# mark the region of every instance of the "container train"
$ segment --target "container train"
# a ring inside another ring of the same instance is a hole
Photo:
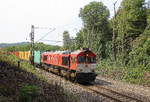
[[[54,73],[64,77],[70,80],[75,81],[81,83],[94,82],[96,78],[96,72],[95,74],[96,64],[96,56],[93,52],[88,49],[84,49],[75,51],[72,52],[68,51],[64,51],[48,52],[34,51],[33,53],[34,57],[33,58],[33,62],[36,67],[43,68],[46,70],[50,71]],[[17,52],[12,52],[12,54],[16,55],[19,59],[29,61],[31,60],[31,52],[29,51],[19,51]]]

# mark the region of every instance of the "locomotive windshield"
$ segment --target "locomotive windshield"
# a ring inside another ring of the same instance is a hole
[[[96,58],[93,56],[86,56],[88,57],[84,56],[78,56],[78,63],[96,63]]]
[[[86,56],[79,56],[78,59],[78,63],[85,63],[86,61]]]
[[[87,63],[96,63],[96,60],[94,56],[88,56],[87,59]]]

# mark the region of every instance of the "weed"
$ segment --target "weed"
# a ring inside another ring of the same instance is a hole
[[[38,87],[34,85],[29,85],[27,84],[22,87],[21,88],[19,92],[19,101],[22,102],[31,102],[40,95],[40,91],[39,87]]]

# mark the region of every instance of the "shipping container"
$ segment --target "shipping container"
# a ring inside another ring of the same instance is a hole
[[[34,51],[34,63],[36,64],[40,64],[41,62],[41,52],[39,51]]]
[[[29,61],[30,55],[30,51],[19,51],[19,57],[20,59]]]
[[[29,61],[30,55],[30,51],[25,51],[24,54],[24,58],[22,59]]]

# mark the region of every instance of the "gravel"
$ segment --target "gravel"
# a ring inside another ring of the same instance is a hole
[[[37,69],[38,73],[39,73],[46,77],[48,80],[53,82],[54,84],[57,83],[63,87],[66,92],[66,93],[70,93],[74,95],[78,100],[78,102],[113,102],[113,101],[105,97],[98,95],[95,93],[94,93],[91,91],[83,88],[77,84],[71,82],[66,80],[66,79],[63,78],[59,76],[53,74],[49,72],[47,72],[43,70]]]
[[[102,76],[97,76],[96,84],[104,87],[107,88],[111,89],[124,94],[130,96],[135,97],[143,101],[144,102],[150,102],[150,88],[148,87],[141,86],[127,83],[126,82],[122,82],[117,80],[113,80],[108,78],[100,77]]]

